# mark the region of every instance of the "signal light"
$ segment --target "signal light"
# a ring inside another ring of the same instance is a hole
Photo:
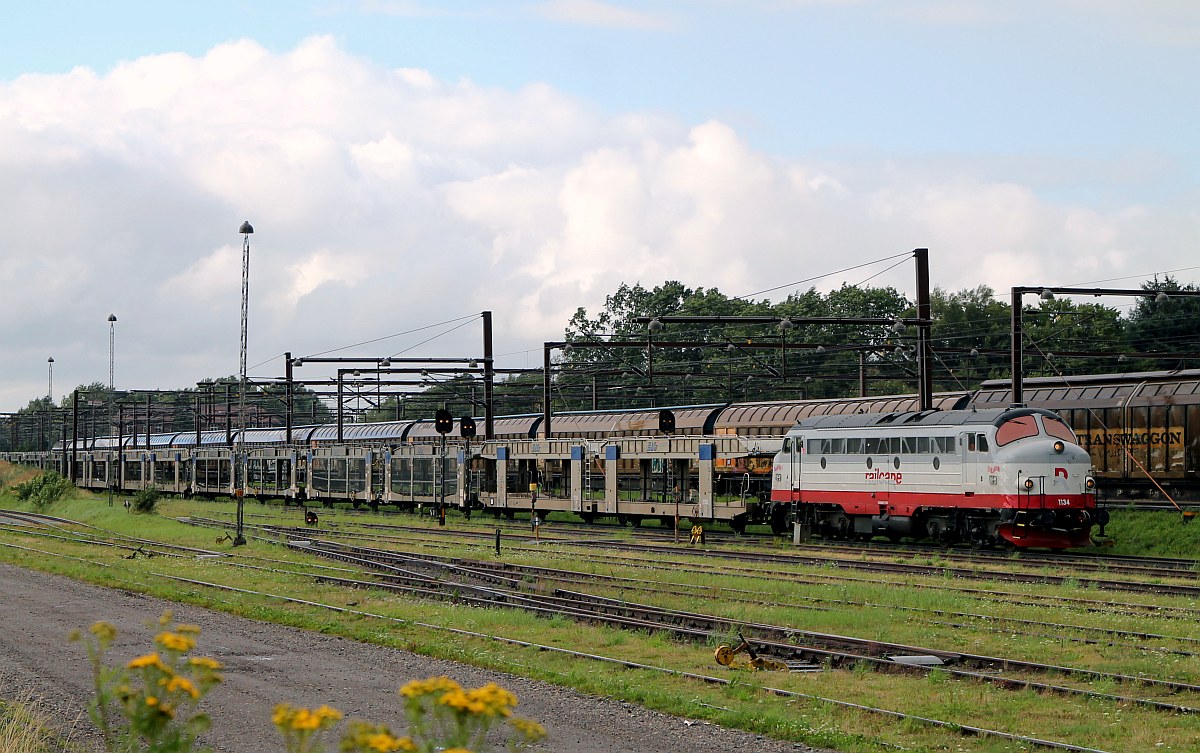
[[[663,409],[659,413],[658,426],[659,430],[665,434],[669,434],[675,431],[675,417],[672,411]]]
[[[444,435],[450,432],[453,426],[453,418],[449,411],[444,409],[438,409],[435,413],[434,427],[437,432]]]
[[[464,417],[459,419],[460,435],[464,438],[472,438],[476,436],[477,432],[476,421],[470,417]]]

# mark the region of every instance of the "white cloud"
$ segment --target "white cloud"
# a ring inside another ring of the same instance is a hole
[[[509,90],[439,80],[423,70],[383,68],[348,54],[328,37],[316,37],[278,55],[247,39],[219,45],[200,57],[173,54],[134,59],[104,74],[83,70],[0,81],[0,355],[0,409],[15,409],[44,389],[47,342],[53,344],[57,382],[65,388],[107,377],[107,314],[118,314],[118,386],[173,387],[236,371],[240,309],[241,221],[251,220],[250,361],[264,376],[279,373],[278,353],[305,355],[493,310],[498,352],[539,351],[543,341],[558,338],[576,306],[595,312],[622,281],[653,286],[670,278],[740,296],[920,247],[931,247],[933,282],[945,288],[1063,283],[1175,268],[1200,237],[1193,195],[1167,205],[1119,206],[1044,198],[1037,183],[1068,174],[1049,159],[940,158],[909,164],[872,158],[829,163],[764,155],[724,122],[684,124],[659,114],[628,112],[608,116],[542,83]],[[480,351],[478,330],[466,327],[417,348],[416,355],[469,355]],[[383,356],[416,346],[436,329],[370,346]],[[911,293],[912,271],[906,266],[871,281]],[[1120,159],[1091,173],[1115,181],[1128,166]],[[869,271],[821,280],[822,288],[865,279]]]
[[[662,14],[650,13],[596,0],[551,0],[532,7],[536,13],[558,22],[591,26],[645,30],[663,30],[672,28],[671,22]]]

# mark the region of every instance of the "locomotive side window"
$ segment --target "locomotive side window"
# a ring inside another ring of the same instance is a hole
[[[880,438],[876,437],[869,437],[865,439],[865,453],[869,455],[880,453]]]
[[[916,451],[919,454],[928,454],[931,452],[930,447],[930,438],[926,437],[916,437],[917,448]]]
[[[1075,433],[1064,423],[1060,420],[1052,418],[1043,415],[1042,420],[1047,433],[1054,437],[1064,440],[1073,444],[1077,444],[1077,439]]]
[[[901,452],[903,454],[914,454],[918,452],[918,443],[916,437],[902,437]]]
[[[861,454],[863,451],[863,440],[860,438],[846,438],[846,452],[849,454]]]
[[[846,440],[843,438],[836,438],[831,441],[831,454],[844,454]]]
[[[967,437],[967,450],[973,453],[976,449],[976,440],[974,434],[968,434]]]
[[[812,439],[814,440],[808,440],[807,447],[807,452],[810,454],[820,454],[821,450],[821,440]]]
[[[987,452],[989,448],[987,439],[985,434],[979,434],[977,444],[980,452]]]
[[[1034,416],[1028,415],[1011,419],[998,426],[996,437],[997,446],[1001,447],[1019,439],[1038,435],[1039,431]]]

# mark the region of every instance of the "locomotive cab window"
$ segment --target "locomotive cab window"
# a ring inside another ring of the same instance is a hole
[[[1047,434],[1076,445],[1077,439],[1073,431],[1064,423],[1059,419],[1043,416],[1042,421]]]
[[[791,446],[792,442],[790,437],[785,437],[781,448],[782,452],[787,453],[791,451]]]
[[[987,452],[989,448],[987,439],[985,434],[978,434],[977,442],[978,450],[981,452]]]
[[[1038,435],[1039,431],[1035,419],[1031,414],[1007,420],[997,428],[996,443],[999,448],[1015,441],[1021,439]]]

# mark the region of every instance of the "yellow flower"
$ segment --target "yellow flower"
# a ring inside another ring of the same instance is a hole
[[[160,626],[164,627],[170,624],[173,620],[173,610],[165,610],[160,616],[158,621]]]
[[[210,670],[217,670],[222,668],[221,663],[211,658],[205,657],[193,657],[188,660],[188,664],[193,667]]]
[[[467,693],[460,689],[448,692],[442,695],[438,702],[441,704],[460,711],[469,711],[469,707],[471,703]]]
[[[469,749],[458,747],[453,748],[444,749],[443,753],[473,753]]]
[[[380,732],[366,736],[364,742],[367,747],[379,753],[391,753],[400,749],[399,740],[386,732]]]
[[[342,718],[342,713],[325,705],[323,705],[317,709],[311,711],[305,708],[292,709],[285,706],[277,707],[273,720],[276,725],[285,724],[294,730],[311,731],[326,728],[336,721]],[[285,709],[281,717],[281,708]]]
[[[540,740],[546,737],[546,731],[543,725],[533,720],[521,718],[513,718],[510,723],[527,741],[535,741]]]
[[[186,678],[175,676],[165,685],[168,692],[177,692],[181,691],[187,693],[191,698],[196,699],[200,698],[200,693],[192,683]]]
[[[281,703],[275,706],[272,718],[273,724],[281,727],[287,725],[293,713],[292,707],[288,704]]]
[[[340,720],[343,715],[340,711],[326,705],[323,705],[317,709],[315,713],[321,718],[322,722],[334,722]]]
[[[187,635],[198,635],[202,632],[199,626],[187,624],[182,624],[175,627],[175,632]]]
[[[456,682],[444,676],[419,680],[415,680],[408,683],[400,689],[399,693],[406,698],[415,698],[426,695],[442,692],[462,691],[461,686]]]
[[[149,667],[153,667],[165,672],[170,670],[161,660],[157,652],[132,659],[127,666],[130,669],[141,669]]]
[[[157,705],[158,701],[157,697],[153,696],[145,696],[145,704],[152,707]]]
[[[98,621],[92,625],[89,631],[99,639],[103,643],[111,642],[117,636],[117,631],[115,627],[109,623],[102,621]]]
[[[518,699],[514,694],[494,683],[490,683],[485,686],[471,692],[473,698],[484,703],[486,707],[485,713],[491,716],[510,716],[512,708],[518,705]]]
[[[405,752],[406,753],[414,753],[418,750],[416,745],[411,738],[406,736],[407,737],[401,738],[396,741],[397,745],[396,750]]]
[[[195,647],[195,638],[170,632],[164,632],[159,634],[155,638],[155,642],[159,644],[164,649],[181,653],[188,651]]]

